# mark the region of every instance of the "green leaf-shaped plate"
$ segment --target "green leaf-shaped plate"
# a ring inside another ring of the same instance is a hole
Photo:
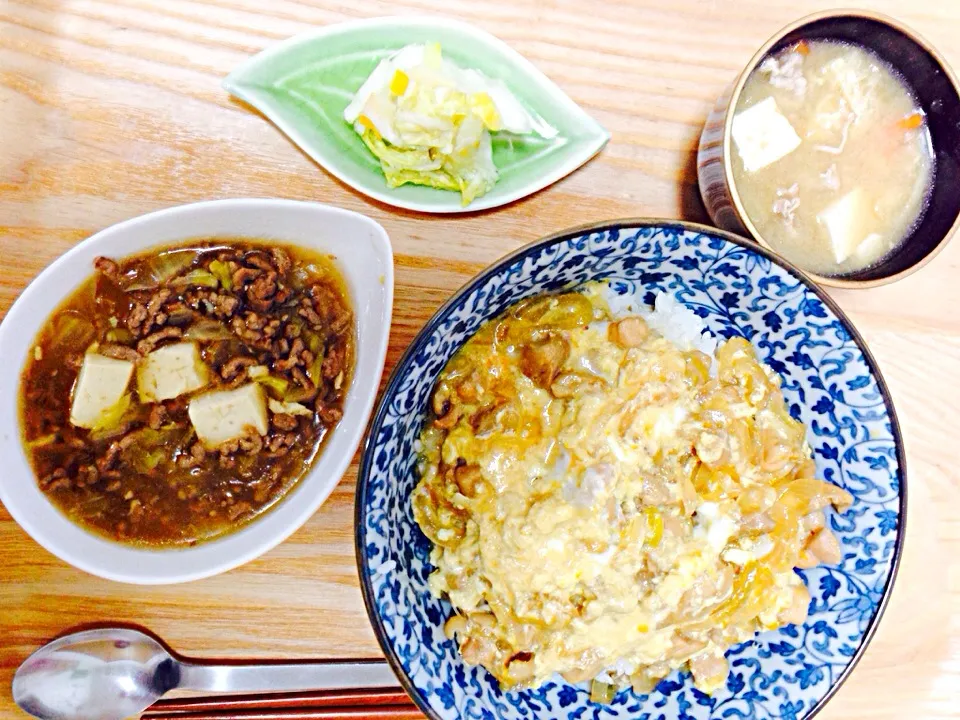
[[[260,110],[312,158],[344,183],[384,203],[417,211],[447,213],[481,210],[503,205],[540,190],[572,172],[598,152],[610,138],[606,131],[525,58],[490,34],[461,22],[432,18],[383,18],[339,24],[294,37],[254,56],[224,80],[225,90]],[[459,193],[412,185],[388,188],[378,161],[343,117],[343,112],[357,90],[382,58],[411,43],[436,42],[441,44],[444,54],[462,67],[479,69],[490,77],[502,79],[513,93],[529,108],[558,130],[558,135],[549,141],[535,136],[493,136],[493,157],[501,176],[493,189],[464,208]]]

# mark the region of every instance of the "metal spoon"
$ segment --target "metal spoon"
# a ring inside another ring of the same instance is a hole
[[[21,709],[42,720],[120,720],[137,715],[174,688],[206,692],[275,692],[307,690],[373,688],[392,688],[399,684],[386,662],[376,661],[217,665],[184,661],[177,658],[156,639],[140,631],[124,628],[105,628],[69,634],[43,646],[22,663],[13,679],[13,698]]]

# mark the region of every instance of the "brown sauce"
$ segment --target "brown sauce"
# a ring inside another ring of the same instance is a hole
[[[274,243],[218,241],[195,241],[118,260],[98,258],[94,275],[60,305],[40,330],[20,381],[20,412],[24,443],[42,491],[70,519],[92,532],[123,543],[156,546],[186,546],[232,532],[278,503],[308,470],[330,432],[340,420],[354,360],[354,322],[342,278],[330,257]],[[269,420],[265,434],[248,425],[243,435],[212,447],[200,441],[188,411],[191,400],[208,392],[239,388],[251,384],[260,387]],[[87,429],[71,424],[71,406],[80,369],[88,352],[134,363],[135,371],[123,399],[99,428]],[[161,347],[183,342],[195,342],[207,376],[204,387],[155,403],[138,396],[138,375],[148,354]]]

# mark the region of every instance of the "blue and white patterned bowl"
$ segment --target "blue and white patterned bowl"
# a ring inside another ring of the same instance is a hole
[[[903,541],[906,497],[904,453],[894,409],[877,365],[852,325],[821,289],[772,254],[738,237],[701,226],[662,221],[628,220],[571,231],[539,241],[496,263],[465,286],[429,321],[400,361],[381,400],[365,448],[356,497],[357,556],[364,599],[379,642],[405,688],[428,716],[435,719],[628,718],[647,720],[718,718],[795,720],[813,715],[838,688],[864,651],[885,606],[897,570]],[[569,685],[558,677],[535,690],[504,692],[486,671],[463,663],[441,629],[451,607],[431,596],[427,588],[429,544],[414,522],[409,498],[416,483],[414,442],[420,433],[434,381],[454,352],[488,319],[521,298],[608,278],[613,292],[650,302],[656,292],[669,292],[701,316],[711,332],[726,337],[741,335],[751,340],[761,358],[780,374],[791,412],[805,423],[820,475],[846,488],[855,498],[852,508],[829,519],[845,553],[841,565],[803,571],[812,598],[807,622],[760,635],[726,653],[732,669],[725,687],[710,697],[696,690],[687,675],[672,674],[647,696],[623,690],[611,705],[591,704],[587,685]]]

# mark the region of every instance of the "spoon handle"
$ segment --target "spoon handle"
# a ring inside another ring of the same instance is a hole
[[[354,661],[350,662],[325,662],[309,663],[216,665],[181,663],[179,689],[209,692],[288,692],[310,690],[375,688],[390,688],[399,686],[396,677],[388,665],[382,661]]]

